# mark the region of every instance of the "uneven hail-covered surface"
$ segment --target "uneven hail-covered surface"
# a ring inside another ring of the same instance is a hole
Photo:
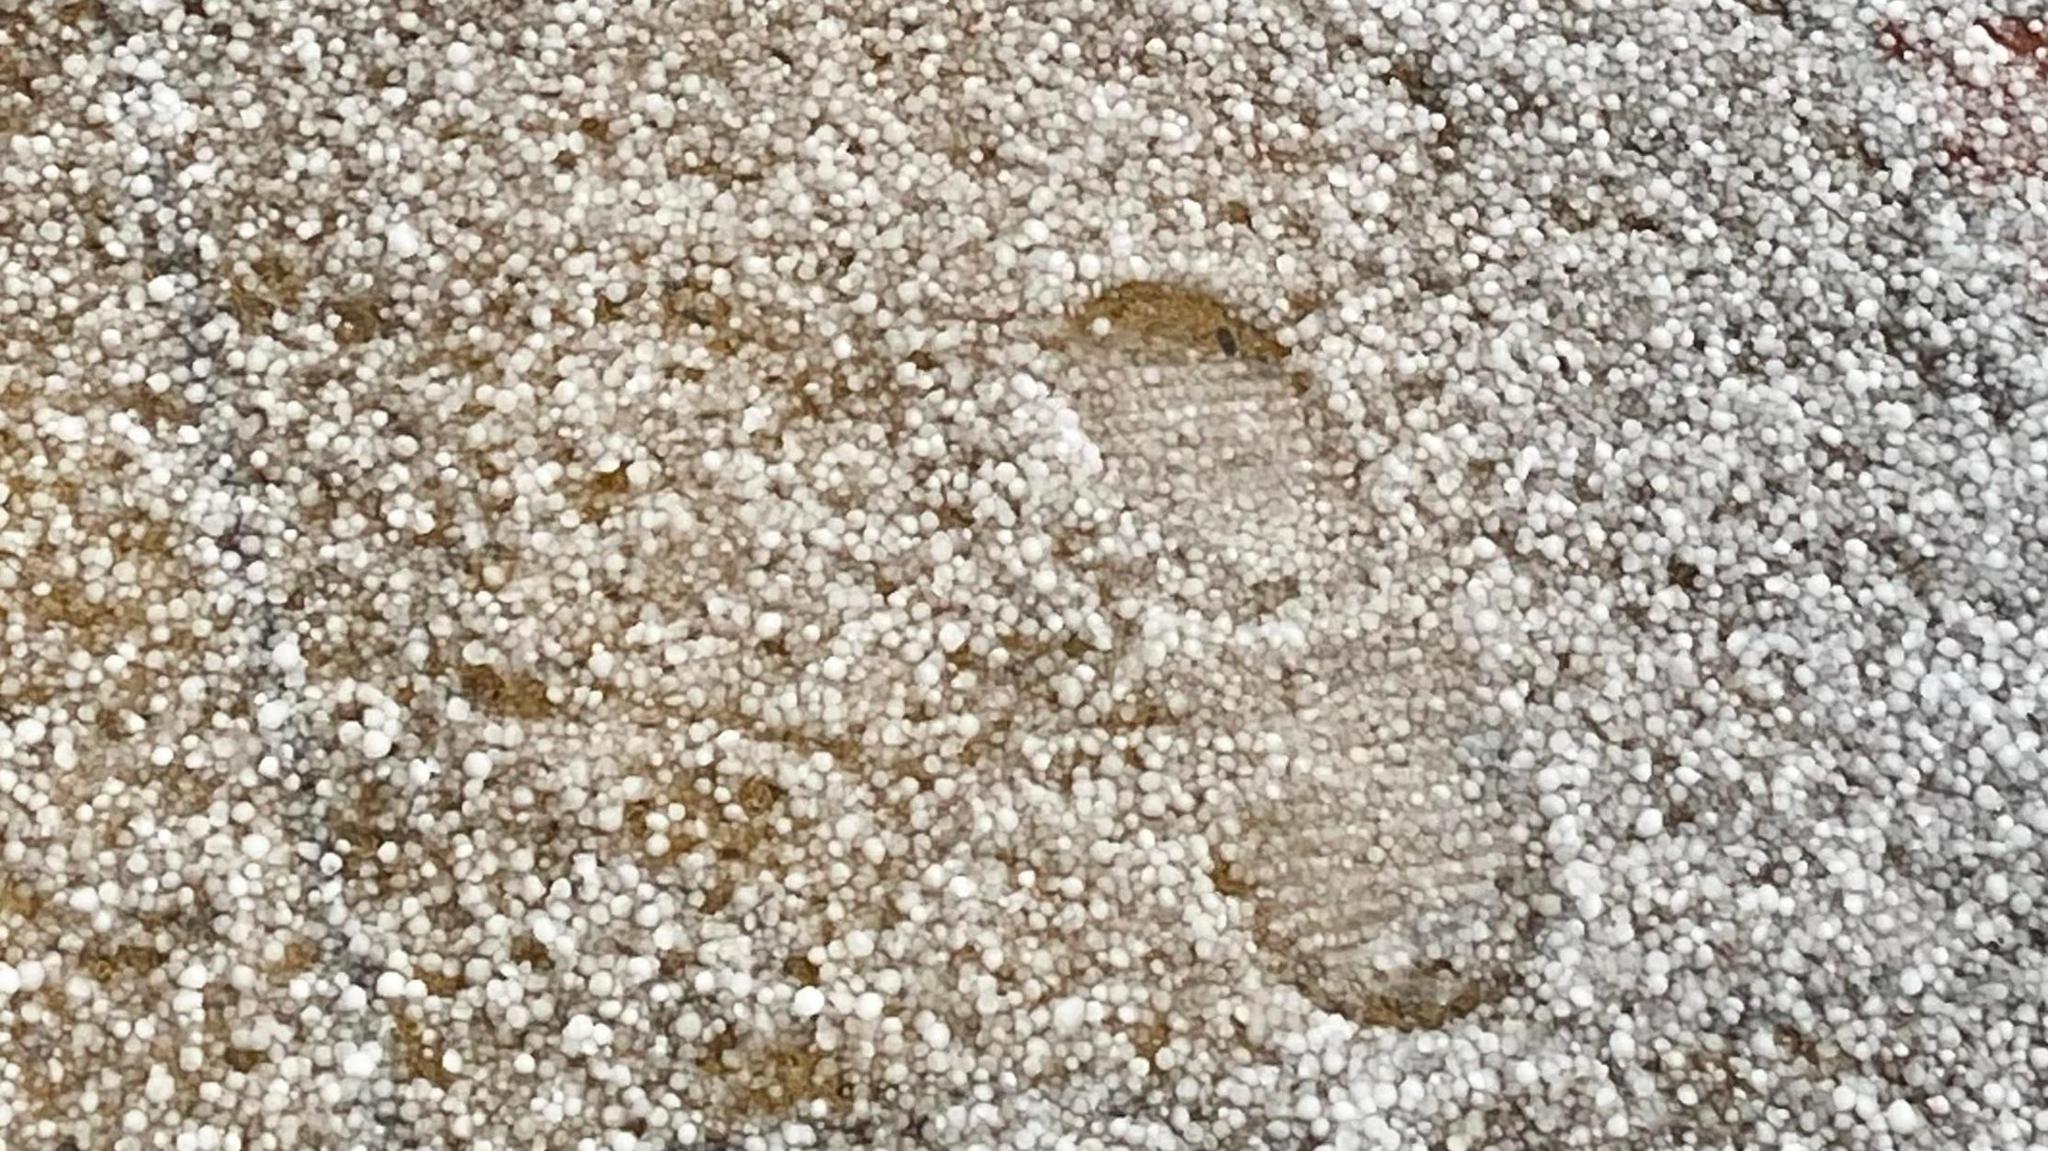
[[[2027,10],[1826,0],[953,0],[934,2],[26,0],[0,12],[0,1147],[27,1149],[1111,1149],[2018,1148],[2048,1144],[2043,714],[2048,712],[2048,30]]]

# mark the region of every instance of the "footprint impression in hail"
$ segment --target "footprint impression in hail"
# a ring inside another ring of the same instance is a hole
[[[1054,344],[1074,428],[1101,455],[1104,483],[1143,543],[1105,566],[1115,634],[1102,669],[1148,738],[1171,748],[1162,770],[1214,805],[1205,829],[1210,881],[1251,935],[1251,963],[1268,982],[1292,987],[1316,1007],[1367,1026],[1439,1027],[1489,1004],[1513,988],[1518,947],[1527,936],[1505,766],[1489,761],[1494,742],[1482,719],[1483,665],[1453,626],[1453,606],[1382,562],[1371,510],[1356,488],[1357,454],[1320,418],[1308,379],[1288,366],[1288,349],[1204,291],[1171,283],[1121,284],[1077,310]]]

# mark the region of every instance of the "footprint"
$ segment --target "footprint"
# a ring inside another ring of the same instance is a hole
[[[1114,289],[1075,314],[1060,348],[1070,373],[1064,389],[1129,510],[1160,536],[1147,561],[1122,574],[1117,592],[1136,606],[1115,659],[1132,692],[1155,695],[1182,728],[1223,728],[1241,748],[1220,788],[1232,801],[1217,841],[1216,887],[1245,906],[1267,977],[1293,985],[1315,1005],[1365,1025],[1439,1027],[1510,991],[1522,933],[1507,780],[1484,762],[1489,737],[1477,720],[1481,670],[1457,645],[1446,613],[1428,610],[1399,571],[1383,586],[1367,575],[1376,566],[1364,502],[1344,489],[1342,460],[1349,450],[1319,427],[1283,345],[1211,296],[1186,287],[1145,282]]]

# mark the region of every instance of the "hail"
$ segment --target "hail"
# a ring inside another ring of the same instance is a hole
[[[215,709],[202,726],[179,734],[187,759],[174,765],[172,744],[133,749],[154,768],[190,771],[212,794],[175,834],[235,865],[223,888],[206,890],[207,907],[177,914],[222,918],[208,928],[233,940],[226,948],[193,940],[164,947],[165,934],[143,931],[140,949],[163,966],[157,971],[85,963],[83,977],[103,983],[124,976],[171,992],[167,1017],[120,1020],[115,1026],[145,1040],[152,1024],[168,1029],[173,1047],[145,1043],[118,1070],[137,1079],[131,1093],[90,1077],[101,1057],[90,1051],[50,1052],[49,1079],[82,1075],[127,1132],[156,1128],[164,1108],[199,1090],[223,1054],[205,1038],[210,1023],[224,1016],[206,989],[224,983],[244,992],[280,956],[277,937],[264,938],[262,923],[285,901],[306,920],[321,962],[308,983],[278,990],[293,999],[326,998],[365,976],[345,955],[346,911],[335,906],[339,885],[323,878],[319,853],[304,848],[322,843],[320,787],[296,763],[298,652],[283,611],[290,572],[279,568],[292,528],[260,477],[272,451],[247,431],[259,405],[231,382],[242,363],[211,271],[219,250],[198,196],[221,161],[191,144],[200,120],[183,75],[182,38],[141,12],[67,10],[61,32],[23,47],[19,66],[43,65],[34,52],[95,34],[105,54],[71,53],[64,74],[108,86],[84,119],[101,130],[115,160],[100,194],[116,205],[104,229],[86,239],[143,281],[79,286],[126,288],[107,300],[127,309],[80,326],[99,340],[117,404],[99,412],[67,388],[48,396],[86,417],[89,442],[122,437],[141,450],[148,485],[167,485],[175,504],[172,550],[191,562],[218,623],[206,650],[204,671],[225,675],[218,687],[187,679],[176,688],[189,702],[210,702]],[[366,1081],[378,1047],[368,1028],[345,1020],[329,1034],[342,1045],[323,1055],[342,1075]],[[113,790],[98,802],[135,820],[130,832],[145,839],[150,824],[174,823],[175,811],[135,805]],[[74,887],[65,897],[74,911],[93,912],[92,930],[107,936],[105,882]],[[146,847],[126,860],[125,873],[154,889]],[[68,482],[112,488],[121,503],[122,474],[62,476]],[[44,963],[46,982],[80,957],[57,955]],[[141,589],[146,598],[187,590],[174,585]],[[30,151],[48,151],[53,135],[29,139]],[[44,1116],[22,1129],[48,1134]],[[76,594],[31,588],[29,596]]]
[[[27,1147],[2024,1146],[2043,1138],[2040,939],[2044,500],[2041,151],[2048,31],[2013,11],[1899,4],[1167,3],[296,5],[59,0],[0,23],[0,413],[0,1128]]]

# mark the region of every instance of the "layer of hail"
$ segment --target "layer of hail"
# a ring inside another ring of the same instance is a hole
[[[0,1148],[34,1151],[1029,1149],[1992,1149],[2048,1145],[2043,713],[2048,713],[2048,29],[2031,12],[1902,0],[617,0],[19,0],[0,13]]]

